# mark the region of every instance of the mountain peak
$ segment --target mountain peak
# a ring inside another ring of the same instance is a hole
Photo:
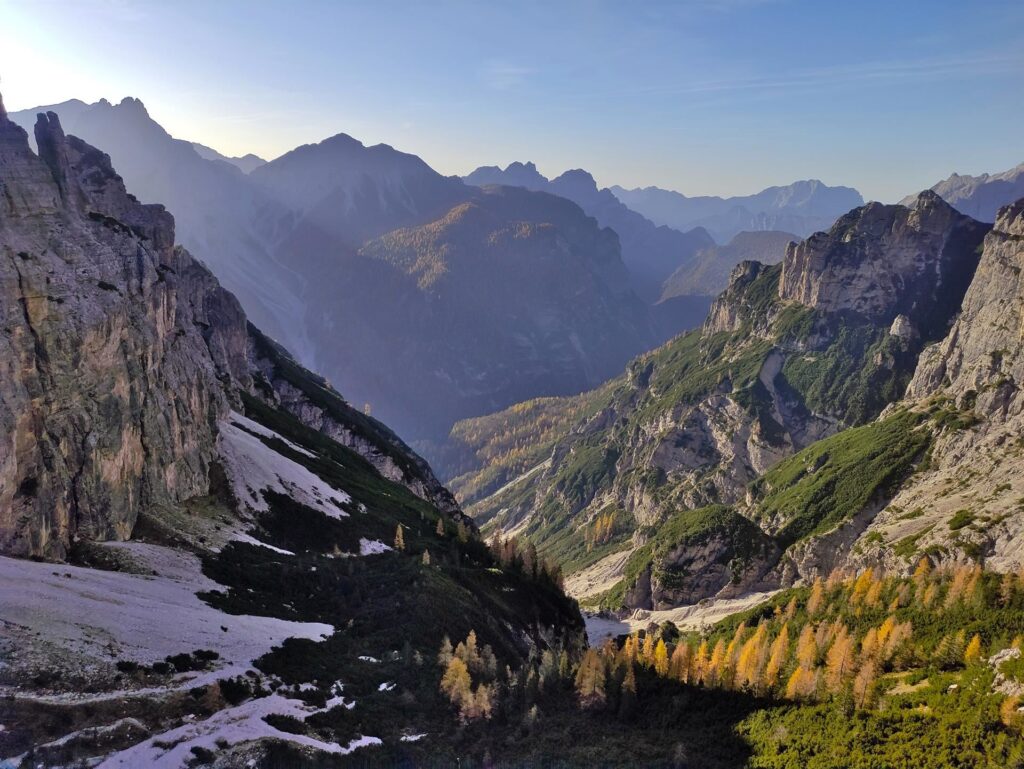
[[[2,93],[0,93],[0,120],[7,120],[7,112],[3,102]]]
[[[122,99],[118,106],[124,108],[138,111],[148,116],[148,112],[143,102],[139,99],[134,97],[129,96]],[[100,102],[106,102],[105,99]]]

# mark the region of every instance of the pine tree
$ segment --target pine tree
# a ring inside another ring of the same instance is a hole
[[[707,666],[704,678],[705,683],[710,686],[716,686],[720,682],[723,671],[726,665],[726,647],[723,640],[719,639],[714,648]]]
[[[869,659],[863,663],[854,680],[853,687],[853,693],[855,706],[861,710],[870,706],[873,685],[877,676],[877,664],[873,659]]]
[[[659,676],[667,676],[669,669],[669,659],[666,645],[663,639],[659,639],[654,650],[653,661],[654,669]]]
[[[454,654],[452,645],[449,637],[445,634],[441,645],[437,660],[440,666],[447,668]]]
[[[824,584],[819,576],[813,584],[811,593],[807,603],[807,609],[808,615],[813,617],[823,608],[824,602]]]
[[[855,659],[854,650],[854,641],[844,624],[838,630],[834,640],[826,655],[826,683],[830,691],[835,692],[839,690],[846,679],[851,675]]]
[[[404,535],[402,525],[398,523],[396,530],[394,541],[394,550],[403,551],[405,547]]]
[[[982,647],[980,635],[975,634],[967,645],[964,655],[964,660],[967,665],[974,665],[979,663],[981,659]]]
[[[691,669],[688,677],[689,681],[702,683],[706,683],[706,673],[709,662],[709,648],[707,640],[702,639],[694,656],[691,662]]]
[[[767,624],[762,622],[757,628],[752,636],[743,645],[740,651],[736,667],[736,685],[756,690],[760,687],[762,674],[768,653],[767,634]]]
[[[789,640],[788,625],[784,623],[771,646],[768,660],[763,677],[763,686],[767,689],[773,689],[777,686],[781,670],[785,667],[789,651]]]
[[[669,672],[669,676],[673,679],[685,683],[689,680],[690,656],[690,648],[688,644],[684,642],[680,642],[676,646],[671,657]]]
[[[817,661],[818,649],[815,639],[815,635],[809,622],[802,629],[797,642],[796,656],[799,665],[805,669],[809,669],[814,667]]]
[[[652,633],[647,632],[644,638],[641,656],[641,664],[645,667],[651,667],[654,661],[654,637]]]
[[[817,689],[818,675],[818,671],[802,667],[797,667],[792,674],[787,682],[785,694],[788,699],[806,699],[812,697]]]
[[[578,669],[575,684],[578,697],[582,706],[587,707],[597,707],[603,705],[606,700],[606,672],[603,660],[597,651],[593,649],[588,649],[583,658]]]
[[[442,691],[447,694],[451,702],[461,707],[467,698],[472,698],[470,673],[464,661],[456,657],[452,657],[442,678],[441,685]]]
[[[627,721],[631,720],[635,712],[637,700],[637,685],[633,663],[630,663],[627,667],[626,673],[622,683],[619,707],[619,716],[622,720]]]

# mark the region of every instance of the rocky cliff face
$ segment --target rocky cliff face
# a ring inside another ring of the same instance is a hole
[[[866,530],[849,558],[852,563],[878,561],[892,568],[903,568],[927,551],[935,560],[983,560],[992,568],[1015,569],[1024,564],[1024,509],[1024,464],[1019,437],[1024,429],[1024,357],[1021,353],[1024,334],[1024,204],[1023,199],[1000,210],[993,229],[986,237],[980,262],[958,318],[945,339],[925,350],[907,391],[908,404],[940,415],[942,427],[937,433],[928,470],[912,477]]]
[[[0,550],[60,558],[73,539],[127,538],[139,508],[204,492],[214,451],[215,423],[230,405],[221,380],[246,381],[245,319],[236,303],[199,264],[174,247],[173,220],[161,206],[143,206],[128,195],[106,156],[75,138],[66,138],[55,115],[41,115],[35,129],[40,156],[31,153],[24,130],[0,118],[0,173],[4,191],[0,219],[4,319],[0,353],[5,368],[0,411],[2,476]]]
[[[943,333],[948,320],[956,310],[977,263],[970,252],[979,245],[987,227],[957,212],[934,193],[927,191],[920,194],[909,208],[871,203],[840,218],[829,233],[818,233],[786,250],[780,282],[779,297],[827,312],[853,312],[876,324],[887,326],[899,315],[906,316],[917,329],[927,334]]]
[[[31,152],[26,132],[0,114],[0,307],[3,311],[0,348],[0,552],[61,559],[75,540],[128,539],[140,511],[206,493],[216,455],[217,426],[245,391],[279,402],[329,434],[350,435],[348,443],[413,490],[453,511],[456,506],[425,465],[379,423],[355,413],[324,383],[297,393],[282,386],[253,389],[264,359],[254,353],[253,335],[237,302],[204,267],[174,245],[174,220],[160,205],[143,205],[127,193],[108,156],[76,138],[66,137],[55,114],[40,115],[34,131],[39,154]],[[334,410],[332,419],[311,416],[316,408]],[[291,361],[292,378],[312,377]]]

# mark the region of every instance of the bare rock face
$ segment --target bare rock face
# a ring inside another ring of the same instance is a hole
[[[954,311],[977,264],[977,248],[988,228],[954,210],[934,192],[922,192],[911,207],[871,203],[842,217],[828,233],[818,233],[799,244],[790,244],[784,257],[779,296],[827,312],[850,311],[879,324],[889,325],[901,313],[926,336],[939,319],[948,318]]]
[[[55,114],[40,115],[35,129],[40,155],[32,154],[24,131],[0,116],[0,439],[0,552],[60,559],[75,538],[123,539],[129,536],[140,508],[206,492],[214,451],[215,423],[230,408],[222,380],[245,381],[247,368],[245,319],[237,303],[202,266],[174,245],[173,219],[161,206],[141,205],[128,194],[106,155],[76,139],[65,137]]]
[[[930,349],[924,354],[908,390],[910,397],[921,397],[940,390],[958,398],[974,392],[979,412],[1003,421],[1020,413],[1024,406],[1020,386],[1024,379],[1024,356],[1020,352],[1024,339],[1024,211],[1024,199],[1000,210],[994,228],[985,239],[983,255],[973,281],[964,299],[961,315],[944,341]]]
[[[912,477],[865,531],[848,560],[854,565],[873,560],[890,569],[905,568],[925,551],[950,561],[982,559],[991,569],[1014,570],[1024,566],[1024,518],[1020,501],[1024,496],[1024,464],[1019,437],[1024,433],[1024,353],[1024,199],[999,210],[993,230],[986,236],[979,266],[964,299],[962,311],[944,340],[924,350],[907,392],[908,401],[918,407],[938,407],[956,414],[958,419],[937,434],[929,469]]]

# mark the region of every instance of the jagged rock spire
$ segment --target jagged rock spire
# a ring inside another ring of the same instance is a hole
[[[0,93],[0,120],[7,120],[8,114],[4,105],[3,100],[2,93]]]

